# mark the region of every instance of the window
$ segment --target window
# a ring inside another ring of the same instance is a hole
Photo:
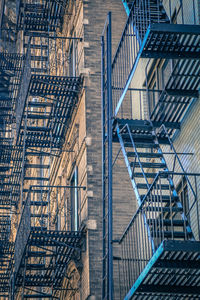
[[[149,93],[149,98],[150,112],[152,113],[155,106],[158,100],[158,98],[157,100],[158,96],[157,93],[152,91],[153,90],[156,90],[157,88],[158,82],[157,84],[156,76],[155,72],[152,77],[152,79],[150,83],[149,87],[151,90]]]
[[[160,97],[160,95],[162,91],[165,87],[169,79],[171,74],[172,66],[171,61],[167,60],[161,60],[157,63],[153,64],[153,65],[150,70],[148,76],[148,80],[147,82],[149,91],[148,92],[148,97],[150,113],[152,113]]]
[[[78,189],[76,188],[78,184],[78,168],[76,167],[73,175],[71,181],[71,187],[72,185],[71,192],[71,230],[73,231],[77,231],[79,227],[79,208],[78,193]]]
[[[184,212],[187,217],[188,221],[190,221],[189,212],[189,206],[188,189],[187,182],[185,177],[184,176],[178,185],[177,190],[177,192],[178,194],[181,202],[183,206]]]
[[[77,51],[76,47],[76,43],[74,39],[73,39],[71,43],[69,55],[69,76],[71,77],[75,77],[76,75],[76,58],[77,54],[76,51]]]

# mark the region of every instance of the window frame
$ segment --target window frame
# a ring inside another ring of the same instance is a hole
[[[71,192],[71,226],[71,230],[74,231],[78,231],[79,227],[79,204],[78,187],[77,189],[78,183],[78,167],[76,166],[71,178],[71,187],[72,185]]]

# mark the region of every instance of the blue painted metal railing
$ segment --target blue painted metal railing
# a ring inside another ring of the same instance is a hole
[[[167,239],[172,240],[177,240],[176,234],[177,236],[179,231],[179,241],[181,238],[181,234],[183,240],[190,240],[192,236],[188,234],[187,225],[189,224],[186,217],[182,223],[183,232],[180,232],[180,217],[174,213],[174,207],[172,206],[173,200],[173,195],[171,190],[170,195],[170,209],[166,210],[165,198],[161,186],[162,182],[166,176],[174,176],[172,175],[182,176],[186,173],[161,172],[156,175],[156,176],[141,204],[137,211],[130,222],[119,242],[121,248],[120,269],[120,273],[123,280],[121,284],[121,295],[125,296],[136,281],[151,259],[163,241]],[[191,213],[197,217],[199,213],[199,206],[198,199],[194,198],[191,204],[190,209],[186,215],[188,217]],[[200,174],[187,173],[186,175],[189,177],[192,182],[196,182],[199,178]],[[196,240],[200,240],[200,233],[199,226],[196,227]],[[166,233],[166,212],[168,215],[168,230]],[[153,241],[155,248],[152,247],[152,241]],[[197,191],[197,184],[196,186],[196,193]],[[151,235],[149,237],[149,231]]]
[[[113,97],[113,111],[116,117],[123,108],[123,103],[124,99],[127,99],[127,91],[128,91],[145,45],[148,39],[151,24],[169,23],[173,23],[173,18],[172,7],[174,11],[174,8],[171,1],[164,5],[165,2],[158,0],[153,2],[149,0],[144,0],[140,1],[137,0],[133,1],[123,1],[126,10],[128,15],[127,21],[118,47],[113,61],[112,68],[113,79],[112,77]],[[197,3],[193,0],[191,4],[193,9],[190,18],[184,18],[187,6],[180,0],[178,4],[177,16],[177,22],[180,24],[198,24],[198,10]],[[129,3],[133,3],[131,7]]]
[[[113,97],[113,102],[115,114],[117,114],[127,91],[133,75],[137,66],[143,47],[146,41],[144,41],[149,24],[156,23],[170,22],[166,14],[164,20],[161,13],[159,5],[155,5],[153,13],[152,12],[152,2],[143,0],[143,1],[137,0],[133,2],[120,42],[114,58],[112,66],[114,94]]]

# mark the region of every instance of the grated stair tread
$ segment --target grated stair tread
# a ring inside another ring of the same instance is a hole
[[[165,163],[157,163],[145,162],[141,162],[142,167],[145,168],[163,168],[163,169],[167,167]],[[141,168],[140,167],[140,166],[139,162],[133,163],[135,162],[130,162],[131,167]]]

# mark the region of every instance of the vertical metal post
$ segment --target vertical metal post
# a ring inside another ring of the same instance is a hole
[[[15,300],[15,272],[13,275],[12,285],[12,289],[11,300]]]
[[[74,183],[75,187],[74,191],[75,195],[75,201],[74,206],[75,218],[74,222],[75,228],[74,227],[75,231],[78,231],[79,225],[78,208],[79,210],[78,199],[78,187],[77,189],[78,183],[78,168],[76,165],[74,176],[75,176],[74,179],[75,177]]]
[[[113,260],[112,237],[112,183],[112,120],[113,122],[112,113],[112,43],[111,38],[112,40],[111,25],[111,12],[109,12],[108,16],[107,39],[107,103],[108,101],[107,107],[108,113],[107,112],[108,117],[107,122],[108,129],[107,127],[108,135],[108,299],[111,300],[113,299]]]
[[[10,278],[11,278],[10,283],[10,287],[9,300],[15,300],[14,289],[15,291],[15,281],[14,283],[15,279],[15,273],[13,272]]]
[[[72,52],[73,50],[73,76],[76,77],[76,48],[75,39],[72,40],[72,46],[73,44],[72,48],[73,46]],[[75,33],[74,36],[75,37],[76,37]]]
[[[105,295],[106,289],[105,285],[106,265],[106,236],[105,238],[106,233],[106,229],[105,216],[106,216],[105,201],[106,190],[105,185],[106,170],[105,161],[105,113],[105,45],[104,36],[102,36],[101,39],[101,87],[102,115],[102,240],[103,244],[102,247],[103,254],[102,252],[103,257],[102,268],[102,299],[105,299]]]
[[[28,113],[28,100],[27,102],[26,109],[26,113],[25,120],[23,136],[23,146],[22,161],[22,165],[21,182],[21,190],[20,197],[21,207],[21,211],[22,213],[23,203],[23,192],[24,184],[25,168],[26,152],[26,139],[27,129]]]
[[[151,59],[149,59],[147,64],[145,68],[145,76],[146,90],[146,94],[148,105],[148,118],[150,121],[151,113],[151,108],[150,97],[149,93],[148,80],[148,70],[147,70],[150,63]]]

